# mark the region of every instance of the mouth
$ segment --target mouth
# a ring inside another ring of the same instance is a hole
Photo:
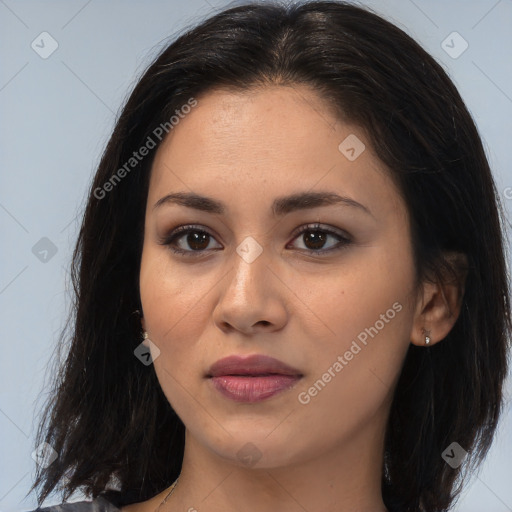
[[[206,376],[212,383],[214,388],[225,397],[237,402],[255,403],[267,399],[294,386],[303,376],[300,371],[272,357],[260,355],[253,355],[248,357],[236,356],[229,356],[218,361],[211,366]]]

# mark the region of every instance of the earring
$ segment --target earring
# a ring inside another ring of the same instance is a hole
[[[148,333],[147,331],[143,331],[143,339],[142,343],[146,346],[149,346],[148,341]]]

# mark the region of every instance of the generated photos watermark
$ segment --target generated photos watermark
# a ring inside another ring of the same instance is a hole
[[[403,308],[402,304],[395,302],[385,313],[380,315],[379,320],[376,321],[373,326],[366,328],[357,335],[357,340],[354,339],[349,349],[342,355],[338,355],[337,359],[307,391],[303,391],[298,394],[298,400],[301,404],[305,405],[309,404],[312,398],[318,395],[334,377],[340,373],[368,343],[368,337],[374,338]]]
[[[192,108],[198,105],[197,100],[192,97],[180,108],[175,110],[175,114],[169,120],[158,125],[147,138],[143,145],[137,151],[133,151],[132,156],[112,175],[110,179],[101,186],[94,189],[93,194],[96,199],[100,200],[106,197],[107,193],[113,190],[115,186],[135,168],[157,145],[189,112],[190,114]]]

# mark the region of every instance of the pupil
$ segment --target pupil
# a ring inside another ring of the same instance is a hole
[[[313,246],[313,247],[310,248],[316,249],[321,248],[325,242],[326,236],[326,234],[319,231],[312,231],[308,233],[310,234],[305,234],[305,240],[306,246],[308,246],[308,242],[312,242]]]
[[[322,232],[318,231],[311,231],[303,235],[304,237],[306,246],[313,249],[317,249],[321,248],[324,244],[326,239],[326,234]],[[194,250],[200,250],[205,249],[208,245],[208,241],[209,235],[206,233],[199,233],[195,232],[188,235],[188,240],[187,241],[190,247]]]
[[[208,239],[206,239],[210,236],[206,233],[194,233],[189,233],[187,241],[190,247],[194,250],[198,250],[205,249],[208,245]]]

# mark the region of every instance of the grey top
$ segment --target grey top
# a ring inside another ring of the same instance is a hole
[[[119,512],[120,508],[115,505],[102,496],[99,496],[91,501],[82,501],[71,503],[64,503],[57,505],[40,508],[30,512]]]
[[[120,508],[119,508],[111,502],[102,496],[98,496],[97,498],[91,501],[82,501],[71,503],[64,503],[57,505],[36,509],[30,512],[120,512]],[[389,512],[399,512],[398,508],[388,507]],[[114,499],[114,501],[118,501]]]

